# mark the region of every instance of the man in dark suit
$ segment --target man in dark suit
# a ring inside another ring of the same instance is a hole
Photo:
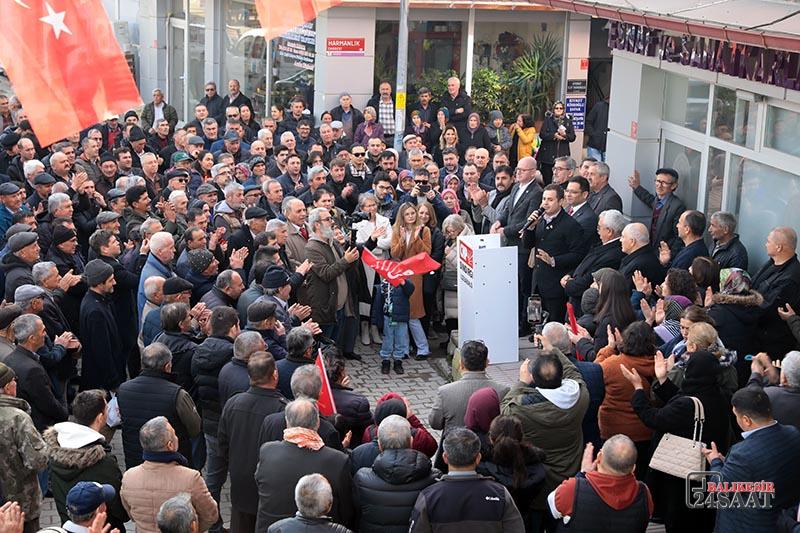
[[[583,230],[584,234],[584,248],[587,252],[599,243],[597,232],[598,215],[592,209],[587,202],[590,191],[589,181],[581,176],[577,176],[570,179],[564,188],[566,202],[565,209],[568,215],[572,216],[579,224]]]
[[[663,282],[665,275],[664,270],[655,251],[649,241],[649,233],[646,225],[639,223],[631,223],[626,226],[621,235],[621,250],[627,255],[622,259],[619,269],[629,282],[632,291],[634,287],[632,276],[638,270],[654,286]]]
[[[622,250],[620,236],[626,225],[626,220],[620,212],[615,210],[606,210],[599,215],[596,232],[602,244],[591,249],[571,275],[565,275],[561,280],[561,284],[564,288],[570,301],[573,305],[577,316],[581,315],[581,299],[583,294],[591,285],[593,281],[592,274],[602,268],[608,268],[619,269],[622,260],[625,256]]]
[[[534,283],[541,298],[543,310],[549,313],[549,321],[563,322],[566,312],[566,294],[560,283],[561,278],[572,270],[583,259],[583,231],[578,223],[561,208],[561,202],[564,197],[564,191],[558,184],[551,184],[544,188],[541,206],[545,211],[539,215],[539,211],[533,212],[529,218],[536,225],[524,232],[523,243],[526,248],[536,248],[535,265],[533,271]]]
[[[17,396],[22,399],[27,401],[31,408],[31,417],[37,430],[41,432],[56,423],[66,421],[68,416],[67,406],[55,397],[51,382],[36,352],[45,345],[45,340],[47,335],[43,322],[38,316],[31,314],[25,314],[15,320],[12,327],[17,346],[5,359],[5,364],[16,373],[18,385]]]
[[[228,81],[228,94],[222,99],[222,107],[223,115],[218,118],[218,122],[222,124],[225,118],[224,113],[228,107],[235,107],[239,108],[243,105],[248,105],[253,112],[254,110],[253,105],[250,99],[242,93],[240,91],[240,82],[234,78]]]
[[[542,200],[542,189],[533,177],[537,167],[536,160],[531,157],[526,157],[519,161],[515,173],[516,184],[512,188],[507,201],[507,208],[490,227],[490,233],[500,233],[504,238],[506,246],[518,246],[518,277],[520,296],[518,304],[520,332],[523,336],[529,334],[530,327],[527,321],[527,299],[531,293],[532,270],[528,265],[528,258],[531,249],[524,247],[520,233],[528,222],[529,215],[538,208]]]
[[[683,245],[678,237],[676,226],[680,216],[686,209],[682,200],[673,193],[678,187],[679,173],[671,168],[661,168],[656,171],[655,182],[655,196],[641,185],[640,174],[635,169],[633,175],[628,178],[628,182],[636,197],[652,210],[650,229],[650,242],[657,243],[666,242],[674,255]]]
[[[597,213],[611,209],[622,211],[622,202],[619,195],[609,184],[610,168],[606,163],[600,162],[596,162],[588,168],[588,179],[590,184],[591,192],[587,201],[590,207]]]
[[[288,404],[285,409],[286,428],[283,441],[265,443],[260,449],[255,478],[259,497],[256,531],[266,531],[270,525],[279,520],[293,516],[297,510],[294,497],[294,488],[300,478],[307,474],[320,473],[330,482],[333,494],[333,505],[329,513],[333,521],[349,527],[354,523],[354,508],[352,496],[352,482],[349,464],[349,458],[346,454],[323,445],[317,432],[320,422],[319,412],[314,402],[308,399],[297,399]]]
[[[800,497],[800,464],[797,460],[800,450],[800,431],[793,427],[779,424],[774,420],[769,398],[760,387],[746,387],[736,392],[731,399],[732,408],[738,424],[743,431],[743,440],[731,447],[727,457],[720,454],[714,442],[704,452],[709,464],[708,470],[719,473],[722,481],[730,483],[763,480],[774,483],[774,491],[770,493],[756,492],[741,495],[743,501],[752,499],[763,504],[757,508],[732,505],[717,510],[716,531],[775,531],[780,514],[783,510],[795,505]]]

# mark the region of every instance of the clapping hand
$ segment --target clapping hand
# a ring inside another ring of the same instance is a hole
[[[303,327],[309,331],[315,336],[322,333],[321,329],[317,323],[311,320],[309,320],[303,323],[302,323],[300,327]]]
[[[581,472],[591,472],[597,469],[597,462],[594,458],[594,447],[592,443],[588,442],[585,446],[582,458],[581,467]]]
[[[200,302],[191,308],[189,315],[195,320],[199,320],[202,315],[206,311],[207,307],[205,303]]]
[[[387,226],[376,226],[374,230],[372,232],[370,236],[371,240],[377,241],[378,238],[382,237],[386,234],[387,230]]]
[[[652,286],[648,279],[643,275],[641,271],[636,270],[633,275],[632,279],[636,290],[643,293],[648,297],[652,292]]]
[[[231,268],[235,269],[239,269],[243,268],[245,260],[249,254],[248,248],[244,247],[232,251],[229,263]]]
[[[674,366],[675,360],[673,355],[671,355],[666,359],[661,351],[657,351],[654,360],[654,366],[655,376],[662,385],[666,381],[668,373]]]
[[[670,262],[671,258],[671,251],[668,245],[665,241],[661,241],[659,247],[659,260],[662,265],[666,266]]]
[[[710,286],[706,289],[704,297],[704,307],[709,307],[713,305],[713,291],[711,287]]]
[[[0,509],[0,533],[22,533],[24,528],[25,514],[17,502],[13,501],[7,501]]]
[[[643,389],[642,379],[638,372],[635,368],[629,369],[624,365],[620,364],[620,369],[624,377],[633,385],[634,389]]]
[[[58,284],[60,289],[65,292],[74,286],[81,282],[81,276],[74,274],[72,268],[69,271],[62,276]]]
[[[645,298],[640,301],[640,308],[647,323],[652,326],[655,321],[655,314],[653,310]]]
[[[619,329],[617,328],[612,329],[610,323],[607,327],[607,347],[611,348],[611,350],[616,351],[620,348],[623,342],[622,335]]]
[[[530,385],[533,380],[533,378],[529,370],[529,365],[530,359],[525,359],[521,364],[519,370],[519,378],[520,382]]]
[[[665,299],[659,299],[656,304],[655,313],[655,324],[661,324],[665,319]]]
[[[296,272],[301,274],[305,276],[309,270],[310,270],[313,265],[310,261],[306,259],[296,268]]]
[[[569,336],[570,340],[573,345],[577,345],[578,341],[582,339],[591,339],[591,337],[587,330],[583,327],[579,325],[577,333],[573,333],[571,327],[567,327],[567,332]]]
[[[303,320],[310,316],[312,311],[310,306],[293,303],[288,309],[288,313],[293,316],[297,317],[299,320]]]

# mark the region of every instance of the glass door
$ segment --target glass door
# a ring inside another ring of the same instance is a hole
[[[179,119],[186,120],[186,113],[187,107],[185,103],[188,95],[186,89],[186,75],[185,20],[171,18],[170,21],[170,26],[168,34],[168,61],[167,68],[168,74],[167,101],[176,109]]]

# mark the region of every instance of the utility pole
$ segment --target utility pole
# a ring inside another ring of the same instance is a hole
[[[394,147],[399,153],[402,149],[402,139],[405,128],[407,79],[408,33],[408,22],[409,0],[400,0],[400,10],[398,44],[397,72],[395,92],[395,124]]]

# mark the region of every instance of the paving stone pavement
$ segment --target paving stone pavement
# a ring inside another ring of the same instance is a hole
[[[404,361],[405,374],[399,377],[393,373],[387,376],[380,373],[380,359],[377,353],[379,346],[374,345],[364,346],[356,342],[356,352],[362,355],[362,361],[347,361],[347,369],[351,379],[351,385],[355,390],[364,394],[369,400],[373,409],[377,399],[387,392],[394,391],[403,394],[410,402],[412,409],[422,422],[427,425],[428,415],[433,405],[436,389],[447,381],[438,369],[443,367],[435,359],[430,361],[417,361],[410,359]],[[61,525],[53,498],[46,498],[43,503],[40,521],[41,528]],[[226,482],[221,495],[221,512],[226,525],[229,524],[231,507],[230,502],[230,483]],[[124,468],[124,458],[121,439],[121,432],[117,431],[112,441],[113,452],[120,466]],[[125,525],[128,532],[135,532],[135,525],[131,522]],[[439,438],[440,432],[429,429],[435,438]]]

